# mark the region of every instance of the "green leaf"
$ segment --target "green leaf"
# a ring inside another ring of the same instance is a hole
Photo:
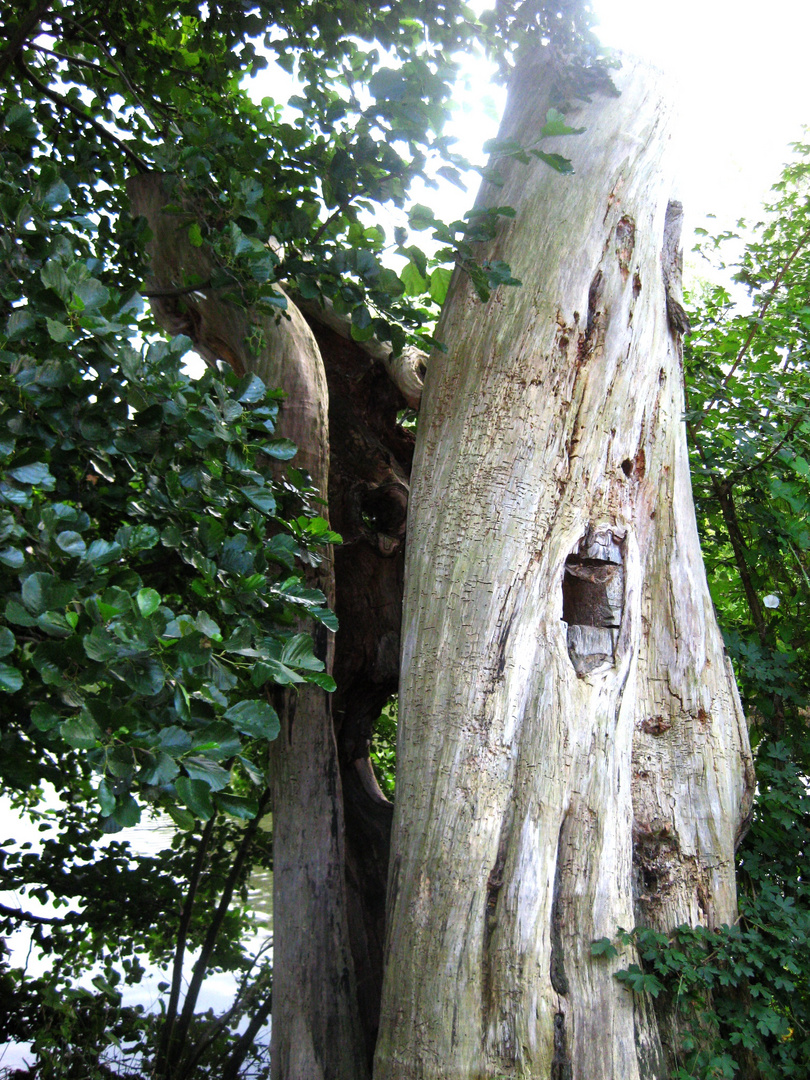
[[[311,671],[322,671],[324,667],[324,662],[314,655],[312,637],[308,634],[302,633],[289,638],[283,647],[280,659],[283,663],[293,667]]]
[[[24,604],[32,614],[39,615],[48,610],[63,610],[74,597],[76,592],[76,585],[72,582],[61,581],[54,575],[41,572],[37,572],[29,576],[23,583],[21,591]]]
[[[192,745],[192,739],[188,732],[176,725],[171,726],[163,729],[158,734],[157,745],[168,754],[174,756],[178,756],[188,751]]]
[[[115,812],[110,816],[110,821],[116,823],[120,828],[133,827],[139,823],[141,816],[141,811],[138,804],[131,794],[117,797]]]
[[[34,727],[40,731],[48,731],[55,727],[63,718],[61,713],[47,703],[39,703],[32,708],[31,717],[31,721]]]
[[[204,821],[208,820],[214,812],[210,786],[203,780],[180,776],[176,781],[176,788],[178,795],[182,801],[194,815]]]
[[[103,816],[109,816],[113,813],[116,804],[116,800],[115,796],[110,789],[106,781],[103,778],[99,783],[97,791],[97,799]]]
[[[254,798],[224,794],[216,794],[214,800],[217,807],[232,816],[240,820],[252,820],[258,812],[258,801]]]
[[[7,548],[0,551],[0,563],[11,569],[16,570],[20,569],[24,566],[25,558],[23,552],[15,548]]]
[[[83,557],[86,553],[87,547],[85,542],[81,535],[74,531],[62,531],[56,537],[56,542],[60,549],[72,557]]]
[[[14,633],[7,627],[0,627],[0,657],[8,655],[13,651],[16,645],[16,641]]]
[[[141,782],[149,785],[162,786],[167,784],[180,774],[180,768],[176,761],[165,752],[159,752],[153,762],[145,767],[140,775]]]
[[[298,448],[296,444],[287,439],[279,438],[263,444],[262,451],[270,457],[276,460],[286,461],[292,459],[297,452]]]
[[[141,588],[136,595],[136,602],[141,615],[147,618],[156,612],[160,606],[162,602],[160,594],[154,589],[150,588]]]
[[[82,639],[83,648],[89,659],[103,663],[118,657],[121,644],[107,632],[103,627],[95,626]]]
[[[247,700],[230,707],[224,714],[225,719],[229,720],[237,731],[253,738],[259,738],[271,741],[278,736],[280,729],[280,723],[278,715],[270,704],[262,700]]]
[[[222,633],[220,628],[216,622],[204,611],[199,611],[194,622],[198,630],[209,639],[219,642],[222,641]]]
[[[609,938],[604,937],[591,943],[591,956],[604,957],[608,959],[614,958],[618,955],[618,951]]]
[[[452,270],[442,267],[438,267],[432,271],[430,278],[429,292],[431,297],[437,304],[441,305],[444,303],[452,276]]]
[[[108,289],[95,279],[91,278],[82,282],[75,287],[74,294],[78,297],[85,312],[89,313],[97,311],[108,302],[110,294]]]
[[[58,343],[62,343],[75,340],[76,335],[71,327],[57,320],[47,317],[46,322],[48,332],[51,338]]]
[[[101,731],[96,722],[90,714],[83,710],[80,714],[63,722],[60,728],[60,734],[67,743],[77,749],[91,749],[96,746],[101,738]]]
[[[100,566],[108,564],[119,558],[122,553],[121,546],[117,543],[99,539],[91,543],[88,548],[86,554],[86,561],[96,566]]]
[[[420,296],[426,292],[428,287],[428,281],[419,271],[415,264],[409,261],[400,273],[400,277],[402,282],[405,287],[405,294],[409,297],[416,297]]]
[[[9,475],[20,483],[31,485],[47,484],[52,487],[55,479],[51,474],[48,465],[42,462],[37,462],[22,466],[10,471]]]
[[[40,277],[44,285],[48,288],[53,289],[62,300],[67,300],[70,293],[70,283],[66,272],[62,264],[57,259],[49,259],[42,268],[40,272]]]
[[[252,506],[259,510],[263,515],[271,515],[275,513],[277,506],[276,500],[273,492],[271,488],[257,485],[246,485],[240,488],[240,489]]]
[[[230,783],[230,772],[214,761],[201,756],[184,757],[183,766],[190,777],[204,782],[214,791],[220,791]]]
[[[546,153],[533,148],[530,152],[536,157],[541,160],[555,171],[562,174],[572,174],[574,170],[572,163],[568,159],[558,154],[554,154]]]
[[[166,812],[179,828],[185,831],[190,831],[194,829],[196,822],[194,815],[184,808],[173,804],[165,805]]]
[[[0,687],[3,691],[11,693],[15,692],[21,688],[23,684],[23,677],[21,672],[14,667],[0,662]]]
[[[200,225],[195,222],[188,227],[188,237],[191,244],[195,247],[201,247],[203,243],[203,238]]]
[[[575,128],[568,125],[565,120],[564,115],[554,108],[550,108],[547,113],[547,120],[540,134],[542,138],[580,134],[584,132],[586,128]]]

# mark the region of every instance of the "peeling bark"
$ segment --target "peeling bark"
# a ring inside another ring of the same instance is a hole
[[[616,78],[620,99],[600,95],[567,114],[586,133],[558,147],[575,161],[574,176],[558,176],[541,163],[499,162],[504,187],[482,189],[482,202],[517,208],[484,255],[507,261],[523,287],[499,291],[483,306],[457,270],[438,331],[448,350],[429,367],[420,417],[408,525],[397,792],[392,845],[386,968],[374,1080],[531,1077],[573,1080],[639,1080],[667,1076],[675,1030],[667,1013],[625,990],[612,975],[638,959],[629,949],[614,962],[591,956],[590,942],[640,922],[663,931],[685,922],[713,926],[735,918],[734,843],[752,796],[753,777],[746,727],[706,585],[694,517],[683,423],[677,210],[671,202],[670,112],[657,74],[628,63]],[[528,59],[515,77],[500,135],[533,146],[551,100],[547,75]]]

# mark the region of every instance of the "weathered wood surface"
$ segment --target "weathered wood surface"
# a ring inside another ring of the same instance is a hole
[[[571,156],[576,174],[560,176],[541,163],[500,162],[505,187],[483,189],[484,202],[518,208],[486,254],[508,262],[523,287],[499,290],[485,306],[476,301],[469,283],[457,270],[438,333],[449,349],[431,359],[422,403],[409,511],[397,791],[391,861],[386,973],[374,1080],[532,1076],[544,1080],[638,1080],[665,1076],[671,1031],[667,1016],[622,988],[612,974],[637,959],[628,948],[615,962],[591,957],[590,942],[640,922],[663,930],[683,922],[716,925],[736,917],[733,849],[751,797],[752,771],[745,722],[706,586],[694,517],[685,438],[680,343],[673,277],[671,112],[656,73],[627,62],[616,78],[620,98],[596,94],[565,117],[587,133],[541,146]],[[549,103],[549,78],[526,63],[512,88],[500,134],[535,146]]]

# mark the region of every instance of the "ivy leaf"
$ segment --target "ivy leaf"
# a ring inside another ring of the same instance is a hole
[[[618,950],[613,944],[609,938],[605,937],[595,940],[591,943],[591,955],[597,957],[603,957],[607,959],[611,959],[618,956]]]

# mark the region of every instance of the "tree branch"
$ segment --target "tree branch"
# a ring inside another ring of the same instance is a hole
[[[106,76],[109,78],[116,78],[116,73],[86,59],[55,51],[38,44],[33,46],[37,52],[44,54],[87,69]]]
[[[209,278],[207,281],[199,284],[187,286],[176,286],[161,287],[153,289],[140,289],[139,292],[142,297],[152,299],[174,298],[192,294],[198,292],[204,292],[213,288],[212,282]]]
[[[184,1048],[197,1000],[220,929],[229,908],[234,889],[242,870],[260,821],[269,802],[270,793],[266,790],[260,801],[257,812],[246,828],[221,894],[218,906],[209,924],[204,943],[194,967],[175,1035],[168,1049],[167,1066],[169,1070],[178,1062]],[[180,1075],[185,1075],[185,1070],[181,1070]]]
[[[271,991],[262,1005],[253,1015],[246,1030],[241,1036],[228,1060],[225,1064],[221,1076],[221,1080],[237,1080],[241,1066],[258,1033],[272,1012],[273,997]]]
[[[114,78],[118,76],[144,111],[144,113],[149,119],[155,131],[159,130],[158,126],[152,118],[146,104],[129,79],[124,69],[120,66],[101,40],[88,29],[69,15],[65,14],[65,19],[69,22],[78,27],[81,31],[106,57],[115,70],[105,73]],[[164,119],[173,124],[172,118],[162,109],[158,109]],[[102,71],[106,70],[99,67],[95,70]],[[81,62],[88,64],[87,60]]]
[[[70,920],[60,917],[51,917],[41,916],[30,913],[18,908],[14,908],[0,903],[0,915],[12,917],[28,923],[40,925],[65,925]]]
[[[800,414],[793,423],[783,437],[765,457],[760,460],[755,462],[743,469],[739,471],[732,472],[728,479],[729,483],[735,483],[748,474],[761,468],[776,456],[776,455],[788,442],[798,427],[806,418],[806,414]]]
[[[84,123],[92,128],[104,138],[118,147],[122,152],[135,166],[138,172],[148,172],[150,167],[122,141],[106,129],[103,125],[67,99],[53,91],[38,79],[23,62],[19,55],[14,62],[25,78],[42,94],[61,108],[73,114]]]
[[[50,0],[40,0],[35,5],[32,10],[23,16],[19,25],[10,33],[8,43],[0,56],[0,80],[4,76],[7,70],[17,59],[28,39],[36,30],[43,17],[51,5]]]
[[[162,1077],[164,1067],[168,1068],[168,1060],[173,1036],[182,979],[182,970],[186,944],[196,893],[201,877],[203,864],[212,836],[214,824],[213,814],[205,826],[199,843],[179,924],[173,966],[171,992],[156,1062],[155,1076]]]

